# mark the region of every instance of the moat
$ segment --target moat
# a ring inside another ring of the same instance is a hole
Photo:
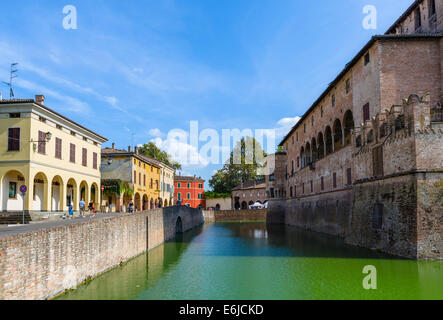
[[[164,244],[95,279],[58,298],[61,299],[84,300],[121,299],[126,300],[209,299],[213,300],[252,299],[432,299],[443,299],[443,262],[435,261],[412,261],[347,245],[335,237],[305,231],[292,227],[259,223],[216,223],[203,226],[186,233],[179,239]],[[377,268],[377,290],[364,290],[362,283],[364,276],[362,269],[370,264]]]

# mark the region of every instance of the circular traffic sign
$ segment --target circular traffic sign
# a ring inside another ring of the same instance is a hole
[[[105,187],[103,185],[101,188],[101,191],[104,191]]]
[[[27,191],[27,187],[24,185],[23,184],[20,188],[20,192],[22,193],[26,193]]]

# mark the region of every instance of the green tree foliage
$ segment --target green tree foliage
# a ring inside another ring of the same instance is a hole
[[[204,193],[205,199],[216,199],[221,198],[225,199],[227,198],[231,198],[231,194],[229,193],[217,193],[212,191],[208,191]]]
[[[182,168],[181,164],[179,162],[175,161],[172,160],[170,155],[166,152],[157,147],[154,142],[149,142],[148,144],[144,144],[143,146],[139,148],[139,152],[164,163],[176,169],[177,170],[181,170]]]
[[[223,168],[215,173],[209,182],[209,184],[215,193],[231,193],[233,188],[247,181],[261,179],[264,177],[259,169],[264,168],[264,159],[266,155],[261,146],[253,137],[246,137],[241,139],[231,153],[230,158],[226,163]]]

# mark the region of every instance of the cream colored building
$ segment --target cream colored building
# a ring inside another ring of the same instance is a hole
[[[87,204],[92,199],[96,209],[100,209],[100,168],[101,146],[107,139],[60,114],[44,106],[44,96],[36,96],[35,100],[0,100],[0,211],[15,211],[38,212],[65,212],[71,202],[75,211],[79,210],[79,202],[82,198]],[[24,199],[20,191],[20,186],[26,186],[27,190]]]
[[[169,204],[170,206],[174,205],[174,183],[175,169],[161,162],[159,162],[160,168],[161,166],[160,179],[160,198],[164,200],[162,201],[166,204]]]
[[[232,198],[216,198],[210,199],[206,198],[206,208],[218,211],[221,210],[232,210]]]

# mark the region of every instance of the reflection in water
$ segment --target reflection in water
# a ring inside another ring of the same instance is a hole
[[[304,231],[293,227],[258,223],[217,223],[204,226],[182,235],[182,238],[165,244],[96,279],[61,297],[61,299],[260,299],[443,299],[443,262],[420,262],[403,259],[344,244],[342,240],[335,237]],[[362,270],[365,265],[373,265],[377,268],[378,282],[378,290],[368,291],[362,288],[363,277]]]

